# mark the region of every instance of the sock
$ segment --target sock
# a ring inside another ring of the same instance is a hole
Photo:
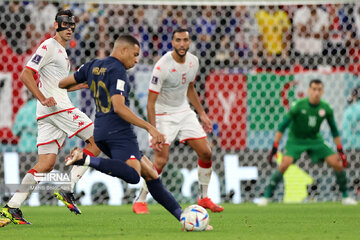
[[[199,158],[198,163],[198,172],[199,190],[199,197],[200,199],[207,198],[208,196],[208,187],[211,177],[212,170],[211,165],[212,167],[212,161],[207,162],[201,161]]]
[[[182,212],[182,210],[179,204],[178,203],[169,191],[167,191],[160,180],[160,178],[158,178],[146,182],[147,185],[150,193],[157,202],[159,203],[166,209],[178,220],[180,220],[180,216]]]
[[[266,198],[270,198],[273,194],[273,193],[276,188],[278,184],[282,179],[284,175],[277,170],[272,174],[270,181],[270,182],[265,191],[264,196]]]
[[[136,202],[146,202],[147,195],[149,192],[146,182],[144,181],[142,186],[140,190],[138,198],[134,201]]]
[[[154,163],[153,165],[158,174],[160,175],[162,171],[162,169],[157,168]]]
[[[22,204],[27,198],[31,193],[34,188],[38,183],[34,178],[34,174],[38,172],[37,171],[33,169],[32,169],[28,171],[28,172],[24,177],[21,183],[20,189],[14,194],[10,200],[7,205],[12,208],[20,208],[20,207]]]
[[[70,173],[71,187],[70,191],[73,192],[74,192],[74,188],[76,183],[78,182],[88,169],[90,167],[86,166],[78,166],[74,165],[72,168]]]
[[[136,184],[140,181],[140,177],[136,170],[128,165],[124,162],[120,160],[110,159],[106,159],[98,157],[93,157],[87,156],[89,157],[83,161],[86,163],[88,158],[89,160],[90,158],[89,166],[99,171],[109,175],[117,177],[122,179],[128,183],[132,184]],[[86,156],[85,153],[84,156]]]
[[[87,170],[88,168],[88,166],[78,166],[74,165],[71,170],[70,174],[71,180],[71,187],[70,191],[73,192],[74,192],[74,189],[75,185],[81,178]],[[85,148],[84,147],[83,152],[86,155],[92,156],[96,156],[94,154]]]
[[[346,172],[344,170],[340,172],[335,172],[336,178],[336,182],[339,186],[340,191],[341,191],[343,199],[348,197],[347,185]]]

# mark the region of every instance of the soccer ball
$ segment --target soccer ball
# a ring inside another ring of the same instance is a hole
[[[185,208],[180,218],[180,222],[184,231],[204,231],[208,225],[209,223],[209,216],[206,210],[202,207],[198,205],[192,205],[186,208]]]

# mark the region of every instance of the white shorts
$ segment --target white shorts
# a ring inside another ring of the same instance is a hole
[[[38,147],[44,145],[55,142],[59,149],[63,146],[66,136],[66,135],[70,138],[77,136],[85,141],[93,136],[94,127],[93,123],[89,117],[78,109],[74,108],[69,110],[45,117],[38,120],[38,130],[37,145]]]
[[[166,114],[162,114],[156,115],[156,128],[167,137],[166,138],[165,144],[170,145],[175,139],[177,136],[181,143],[182,143],[188,140],[192,140],[206,138],[207,136],[201,125],[198,120],[195,112],[191,110],[185,110],[187,111],[176,113]],[[150,137],[150,145],[151,143],[151,135]]]

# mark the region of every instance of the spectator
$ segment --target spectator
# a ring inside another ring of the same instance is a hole
[[[344,141],[344,148],[349,149],[360,149],[360,124],[359,126],[360,118],[360,87],[357,87],[352,90],[351,94],[348,99],[349,104],[346,108],[343,114],[342,119],[342,133]]]
[[[329,17],[328,13],[319,7],[315,5],[306,5],[296,10],[294,15],[293,22],[294,29],[293,36],[294,42],[295,56],[305,68],[317,69],[317,66],[325,64],[322,55],[324,47],[324,41],[328,39]]]
[[[267,6],[266,11],[264,7],[260,7],[260,9],[255,16],[260,34],[260,38],[262,46],[260,53],[263,58],[262,64],[266,66],[271,69],[273,69],[274,65],[281,69],[287,62],[289,53],[291,36],[290,33],[291,29],[291,25],[290,20],[287,13],[282,10],[280,6]]]
[[[36,111],[36,107],[37,101],[30,92],[26,91],[28,96],[28,100],[20,109],[17,114],[12,130],[13,133],[20,138],[17,151],[21,153],[26,153],[37,152],[37,145],[36,147],[37,139],[37,126]]]
[[[30,35],[30,31],[31,25],[29,23],[31,19],[30,16],[30,12],[26,10],[23,6],[23,4],[18,1],[12,1],[6,2],[0,7],[0,37],[3,36],[7,40],[8,44],[16,54],[22,54],[26,52],[30,47],[30,43],[28,40]]]

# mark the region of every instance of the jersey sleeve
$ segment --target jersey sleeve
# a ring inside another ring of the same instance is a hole
[[[113,70],[109,72],[110,89],[109,90],[110,96],[117,95],[123,95],[124,97],[128,97],[129,93],[130,86],[128,80],[125,70]]]
[[[51,61],[52,57],[52,51],[51,46],[50,46],[44,42],[44,43],[41,44],[35,53],[28,62],[27,61],[26,67],[38,73],[40,69]]]
[[[84,64],[74,73],[74,77],[77,83],[82,83],[87,82],[88,78],[87,79],[89,69],[91,64],[91,62],[89,62]]]
[[[197,78],[198,74],[199,64],[199,60],[195,55],[195,61],[194,66],[195,72],[195,76],[192,82],[195,82]]]
[[[337,127],[334,116],[333,109],[330,107],[329,107],[326,118],[328,122],[329,126],[330,127],[333,138],[335,138],[339,136],[338,128]]]
[[[162,86],[163,83],[166,78],[167,73],[167,69],[166,65],[162,64],[162,61],[159,61],[155,66],[152,73],[150,82],[149,87],[149,91],[157,93],[160,93]]]

